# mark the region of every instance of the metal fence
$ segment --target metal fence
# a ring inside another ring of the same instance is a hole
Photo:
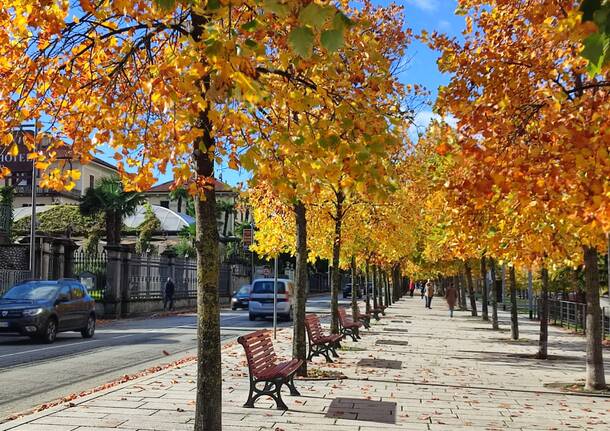
[[[0,273],[0,296],[4,294],[4,292],[16,284],[27,279],[31,278],[30,271],[12,270],[2,270]]]
[[[72,272],[74,277],[90,281],[87,286],[90,295],[96,300],[103,300],[105,293],[107,266],[108,261],[106,251],[92,253],[88,253],[83,250],[77,250],[74,254]]]
[[[586,331],[586,326],[587,304],[569,301],[548,299],[549,309],[549,323],[551,324],[563,326],[584,334]],[[610,337],[610,310],[606,307],[601,307],[601,315],[602,337]],[[539,321],[539,313],[541,309],[541,299],[537,297],[535,303],[534,316]]]
[[[128,285],[129,299],[159,299],[163,298],[165,284],[168,278],[172,278],[175,285],[175,298],[194,298],[197,294],[197,273],[196,260],[176,258],[171,260],[167,257],[144,255],[138,255],[132,254],[128,264]]]

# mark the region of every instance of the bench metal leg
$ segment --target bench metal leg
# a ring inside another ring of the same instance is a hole
[[[254,408],[255,401],[260,397],[265,395],[273,398],[276,403],[277,410],[288,410],[288,408],[281,398],[281,387],[284,382],[272,381],[265,382],[263,389],[258,389],[256,386],[257,383],[263,383],[260,381],[253,381],[251,378],[250,383],[250,389],[248,399],[243,408]]]
[[[337,349],[337,345],[332,345],[330,351],[331,349],[332,356],[336,358],[339,358],[339,356],[336,350]]]
[[[344,328],[343,327],[342,334],[345,336],[350,336],[355,343],[356,341],[357,343],[358,339],[354,331],[355,330]]]
[[[276,394],[270,395],[276,402],[276,409],[279,410],[288,410],[287,406],[283,401],[281,397],[281,387],[283,383],[284,382],[280,383],[276,382],[275,384],[276,388],[275,393]]]
[[[325,359],[327,363],[333,363],[333,362],[329,354],[329,352],[332,348],[333,347],[328,344],[324,344],[326,345],[310,345],[310,352],[308,358],[309,362],[315,356],[323,356]]]
[[[291,396],[301,396],[300,392],[297,390],[294,384],[294,375],[292,375],[288,381],[286,383],[287,386],[289,387]]]

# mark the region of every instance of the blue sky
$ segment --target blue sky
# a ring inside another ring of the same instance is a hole
[[[457,4],[457,0],[397,0],[393,2],[405,7],[405,28],[411,28],[417,35],[422,29],[431,32],[435,30],[452,35],[458,36],[464,27],[464,17],[454,15]],[[438,87],[447,83],[449,79],[448,75],[443,75],[438,71],[436,63],[438,55],[420,42],[414,41],[407,54],[410,60],[406,69],[400,76],[401,81],[405,83],[415,83],[425,86],[431,93],[431,101],[436,97]],[[239,172],[220,166],[218,170],[218,176],[227,183],[233,185],[247,180],[249,176],[247,172]],[[423,131],[433,116],[431,107],[422,107],[415,120],[417,127],[412,129],[412,135],[416,136],[417,131]],[[387,0],[374,0],[376,4],[385,5],[392,2]],[[167,175],[160,178],[160,182],[169,180],[171,176]]]

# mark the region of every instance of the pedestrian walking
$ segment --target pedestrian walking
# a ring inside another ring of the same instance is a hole
[[[457,290],[452,283],[447,289],[445,294],[445,298],[450,312],[450,316],[452,319],[453,315],[454,309],[457,302],[458,294]]]
[[[421,299],[424,299],[426,290],[425,283],[424,283],[420,281],[420,289]]]
[[[425,286],[426,306],[426,308],[431,309],[431,302],[434,295],[435,285],[428,279]]]
[[[415,286],[415,282],[412,280],[410,280],[409,290],[410,292],[410,297],[412,297],[414,296]]]
[[[173,310],[174,306],[174,299],[173,299],[175,291],[175,286],[171,278],[172,277],[168,277],[164,288],[164,304],[163,308],[164,312],[168,307],[168,303],[169,305],[169,311]]]

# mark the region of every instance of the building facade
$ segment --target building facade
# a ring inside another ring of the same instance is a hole
[[[58,191],[37,187],[36,194],[36,206],[49,205],[78,204],[80,198],[89,187],[93,187],[96,181],[101,178],[110,177],[117,174],[117,168],[104,160],[94,157],[90,163],[84,164],[72,157],[68,147],[64,147],[60,152],[58,159],[52,167],[68,167],[81,172],[81,177],[74,188],[69,191]],[[24,134],[32,132],[18,132],[13,135],[19,149],[17,156],[8,155],[8,149],[4,148],[4,153],[0,153],[0,167],[8,167],[11,171],[11,175],[3,180],[3,185],[11,186],[15,189],[14,208],[31,206],[31,201],[33,181],[33,168],[32,161],[27,159],[28,150],[23,141]],[[36,183],[41,179],[39,173]]]

